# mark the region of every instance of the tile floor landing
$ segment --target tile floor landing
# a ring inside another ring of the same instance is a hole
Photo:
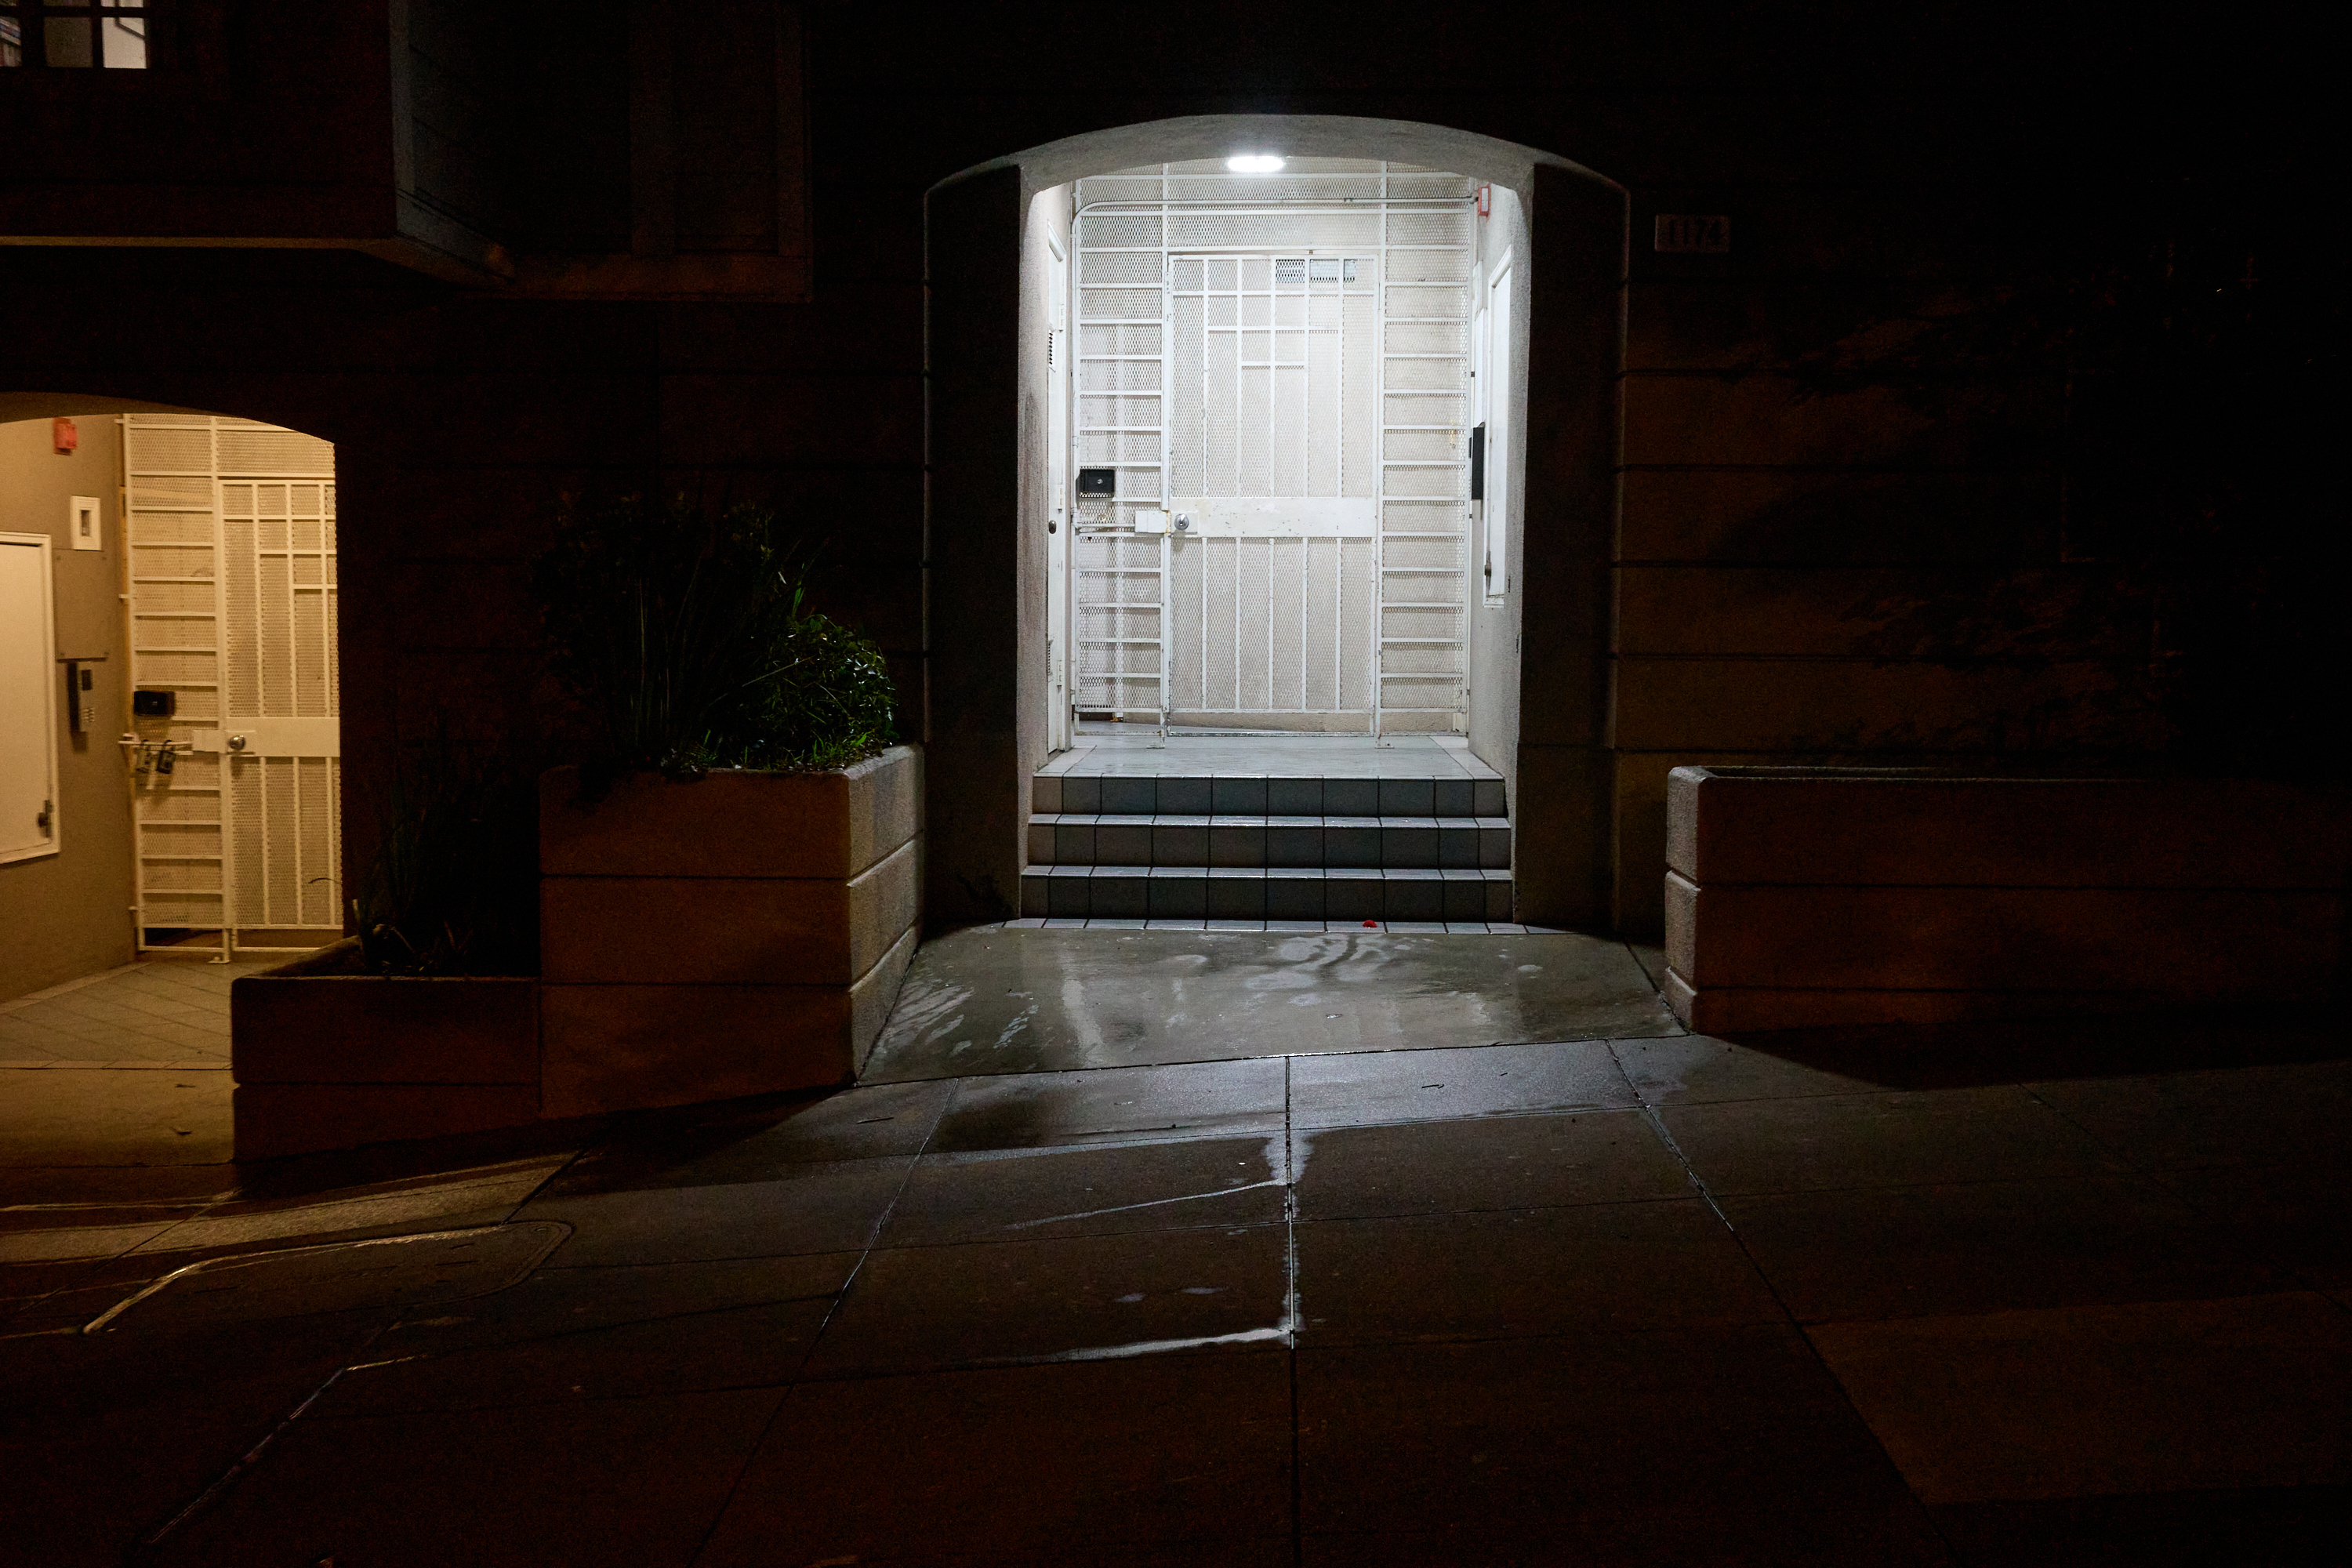
[[[231,1158],[229,988],[234,979],[268,966],[275,959],[223,964],[176,957],[136,963],[0,1004],[0,1167],[217,1165]]]
[[[1039,769],[1039,776],[1303,777],[1498,779],[1500,775],[1469,751],[1465,737],[1415,734],[1384,736],[1175,734],[1163,738],[1150,733],[1131,735],[1076,735],[1069,747]]]
[[[229,1055],[229,998],[232,981],[284,961],[277,958],[223,964],[191,959],[164,959],[132,963],[0,1003],[0,1070],[47,1068],[227,1066]]]

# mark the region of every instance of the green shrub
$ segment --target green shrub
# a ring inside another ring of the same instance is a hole
[[[743,765],[793,771],[816,771],[842,767],[878,752],[893,742],[896,691],[879,648],[854,630],[819,614],[796,615],[776,646],[777,665],[764,683],[764,698],[753,710]]]
[[[684,777],[715,766],[808,771],[843,766],[891,744],[895,695],[880,649],[850,629],[803,608],[810,560],[766,509],[743,504],[715,517],[682,497],[660,505],[629,495],[592,504],[567,498],[558,511],[556,540],[534,574],[558,676],[600,721],[602,748],[591,773],[611,776],[648,768]]]

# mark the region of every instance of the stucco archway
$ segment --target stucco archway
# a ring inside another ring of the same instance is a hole
[[[928,746],[926,907],[934,928],[1002,918],[1015,905],[1029,776],[1042,748],[1031,716],[1044,710],[1043,608],[1026,584],[1042,577],[1042,531],[1026,527],[1021,445],[1022,244],[1031,198],[1067,181],[1143,163],[1262,151],[1301,156],[1376,156],[1451,170],[1513,189],[1526,207],[1530,252],[1521,566],[1517,574],[1514,731],[1505,748],[1518,832],[1514,900],[1524,920],[1592,927],[1605,922],[1612,827],[1606,750],[1610,546],[1615,525],[1628,203],[1622,187],[1555,154],[1438,125],[1335,116],[1211,114],[1107,128],[996,159],[945,180],[926,194],[926,584],[923,739]]]
[[[352,528],[352,500],[358,498],[362,519],[383,487],[367,418],[350,408],[333,382],[200,371],[77,374],[71,384],[102,390],[0,390],[0,425],[70,416],[221,416],[274,426],[334,443],[334,483],[342,499],[337,530],[333,663],[339,686],[367,690],[365,678],[382,669],[381,642],[387,617],[383,604],[383,573],[370,552],[373,532],[365,521]],[[397,746],[386,704],[338,702],[341,770],[345,781],[383,777],[391,768]],[[364,866],[373,851],[377,824],[369,811],[354,808],[360,792],[346,789],[339,816],[340,862],[328,873],[339,888],[352,885],[354,867]],[[341,929],[341,915],[320,912],[315,926],[323,931]],[[128,657],[111,675],[120,682],[131,680]],[[117,548],[128,549],[127,525],[112,534]],[[360,683],[350,679],[355,664],[363,675]],[[105,755],[113,755],[108,727]]]

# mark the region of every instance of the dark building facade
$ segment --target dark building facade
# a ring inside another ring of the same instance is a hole
[[[2337,688],[2339,530],[2305,483],[2331,435],[2341,221],[2326,196],[2296,14],[2231,13],[2225,36],[2123,32],[2088,8],[1689,7],[787,6],[759,0],[636,6],[189,0],[152,7],[149,68],[0,68],[0,417],[175,407],[259,418],[332,439],[341,487],[343,751],[358,784],[436,730],[559,761],[572,733],[541,663],[527,576],[561,492],[656,488],[780,503],[829,540],[824,601],[887,647],[930,764],[929,916],[938,924],[1002,916],[1018,874],[1026,773],[1045,760],[1023,717],[1036,656],[1022,616],[1021,406],[1013,374],[1023,204],[1038,185],[1134,164],[1161,138],[1200,157],[1229,129],[1302,151],[1477,145],[1529,203],[1535,251],[1526,527],[1512,774],[1525,916],[1643,935],[1660,925],[1666,772],[1686,762],[2292,773]],[[1667,219],[1726,219],[1727,247],[1686,250]],[[346,853],[365,853],[354,789]]]

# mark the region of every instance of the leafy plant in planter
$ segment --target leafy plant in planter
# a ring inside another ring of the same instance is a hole
[[[716,516],[680,496],[665,504],[628,495],[593,504],[569,498],[559,508],[555,544],[539,562],[535,578],[557,674],[600,721],[602,749],[583,773],[589,786],[644,769],[684,778],[718,767],[806,773],[838,768],[876,754],[892,742],[895,692],[881,652],[866,637],[804,606],[810,559],[767,509],[741,504]]]
[[[902,982],[919,923],[920,759],[914,748],[892,744],[893,688],[877,647],[805,605],[809,559],[764,509],[740,506],[716,515],[682,499],[661,504],[627,497],[593,504],[567,502],[536,575],[555,672],[598,721],[598,745],[579,768],[551,768],[540,783],[541,961],[539,1102],[543,1115],[583,1115],[838,1084],[854,1077]]]

